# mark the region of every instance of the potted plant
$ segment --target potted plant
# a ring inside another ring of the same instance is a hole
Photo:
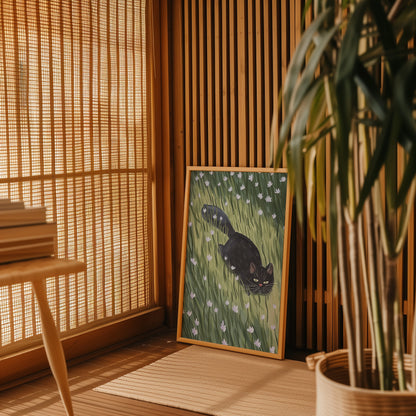
[[[304,32],[290,63],[282,94],[284,119],[279,128],[273,163],[277,167],[285,153],[291,188],[296,198],[298,219],[302,221],[304,184],[306,188],[307,212],[311,233],[315,234],[313,200],[317,199],[318,215],[329,218],[329,240],[334,276],[338,278],[348,348],[347,352],[331,353],[321,359],[317,367],[317,380],[326,372],[338,373],[344,366],[348,368],[349,389],[342,385],[341,390],[355,393],[354,404],[344,414],[370,414],[367,397],[365,411],[357,404],[359,393],[372,391],[376,394],[377,414],[399,414],[394,406],[392,413],[379,395],[380,391],[394,391],[381,396],[394,396],[399,404],[408,397],[410,404],[403,414],[416,414],[416,324],[414,328],[413,361],[404,354],[402,311],[399,296],[396,261],[403,248],[416,191],[416,63],[414,41],[416,30],[416,2],[412,0],[318,0],[313,3],[314,19]],[[372,347],[368,352],[364,348],[362,325],[365,306],[368,315]],[[321,403],[318,384],[318,414],[335,414],[347,406],[340,397],[328,406],[341,405],[340,409],[327,410]],[[275,110],[271,142],[275,143],[276,122],[279,110]],[[330,189],[325,189],[325,176],[330,178]],[[329,206],[324,205],[326,192],[330,194]],[[398,165],[398,152],[403,152],[402,163]],[[330,156],[326,162],[326,148],[330,148]],[[327,397],[332,390],[325,384]]]

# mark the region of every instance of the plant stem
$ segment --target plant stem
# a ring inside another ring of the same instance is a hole
[[[350,262],[351,283],[353,299],[354,317],[355,342],[357,370],[357,387],[364,387],[364,377],[363,338],[362,311],[361,306],[362,304],[358,262],[359,255],[357,249],[358,245],[357,230],[357,223],[351,219],[347,210],[345,210],[345,216],[348,227],[349,256]]]
[[[367,295],[369,312],[369,319],[373,344],[373,356],[375,355],[377,362],[380,389],[384,391],[386,382],[385,378],[386,358],[385,342],[383,334],[383,326],[381,309],[380,294],[377,278],[377,259],[375,213],[373,203],[373,195],[371,192],[363,208],[366,219],[367,239],[368,256],[362,262],[364,276],[367,275],[366,265],[368,265],[368,281],[367,285],[369,294]],[[367,171],[370,152],[370,140],[367,130],[361,125],[359,127],[361,141],[362,140],[360,169],[361,183],[364,181],[364,171]]]
[[[336,201],[339,214],[337,218],[338,253],[339,276],[341,293],[343,305],[343,311],[344,323],[348,342],[349,374],[351,386],[356,387],[358,382],[357,375],[357,361],[356,346],[353,341],[353,324],[351,306],[351,297],[349,281],[347,271],[346,261],[347,255],[344,232],[343,212],[342,208],[340,190],[340,185],[337,183],[336,190]]]

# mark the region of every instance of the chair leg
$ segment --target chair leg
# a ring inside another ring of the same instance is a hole
[[[43,341],[46,353],[52,373],[56,381],[61,398],[67,414],[69,416],[74,416],[68,380],[67,367],[61,342],[59,338],[59,334],[52,316],[49,306],[46,293],[46,284],[45,279],[32,282],[35,295],[38,301],[42,328],[42,333]]]

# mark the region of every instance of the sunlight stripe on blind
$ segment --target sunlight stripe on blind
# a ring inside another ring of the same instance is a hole
[[[0,5],[0,196],[24,201],[26,205],[43,205],[47,207],[48,220],[58,222],[58,255],[85,261],[88,271],[76,275],[62,276],[48,280],[48,296],[53,314],[63,334],[73,333],[107,321],[148,309],[154,306],[151,223],[152,219],[151,196],[150,138],[148,130],[148,74],[146,24],[146,1],[118,0],[58,0],[4,0]],[[29,284],[0,288],[0,345],[4,354],[38,340],[40,326],[36,311],[37,307]]]

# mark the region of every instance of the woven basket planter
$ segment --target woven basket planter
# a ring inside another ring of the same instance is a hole
[[[370,389],[352,387],[348,385],[348,355],[347,350],[339,350],[334,352],[326,354],[317,362],[315,370],[316,374],[316,389],[317,393],[316,412],[316,416],[397,416],[416,416],[416,392],[383,391]],[[411,356],[405,356],[405,368],[410,370],[411,360]],[[371,351],[366,351],[366,355],[365,359],[369,363],[371,359]]]

